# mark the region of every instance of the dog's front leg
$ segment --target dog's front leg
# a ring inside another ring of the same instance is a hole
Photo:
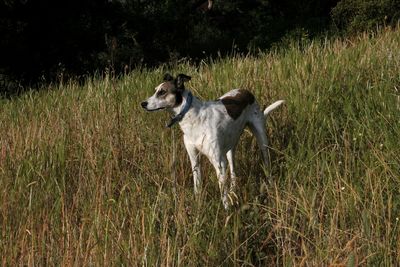
[[[227,160],[226,155],[225,155],[219,154],[221,155],[216,155],[210,159],[216,171],[218,179],[220,191],[221,193],[221,198],[225,209],[228,210],[229,206],[228,195],[228,191],[227,174],[226,169],[227,171]]]
[[[234,157],[235,149],[233,148],[226,153],[228,154],[226,154],[230,169],[231,180],[230,185],[230,191],[234,192],[236,188],[237,184],[237,177],[235,172]]]
[[[189,142],[185,137],[184,139],[184,143],[190,159],[192,169],[194,185],[194,191],[197,196],[200,192],[201,188],[201,180],[200,159],[200,154],[199,152],[194,145]]]

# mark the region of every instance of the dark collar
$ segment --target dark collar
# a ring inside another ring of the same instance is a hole
[[[170,123],[166,126],[170,128],[171,127],[176,123],[181,121],[185,115],[189,110],[191,106],[193,98],[193,96],[191,92],[189,91],[187,96],[186,99],[185,103],[179,114],[178,114],[172,118],[170,122]]]

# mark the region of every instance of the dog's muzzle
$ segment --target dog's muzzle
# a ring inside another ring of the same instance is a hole
[[[163,109],[165,109],[165,107],[163,107],[151,109],[148,108],[148,102],[146,101],[142,102],[141,103],[142,108],[146,110],[147,111],[151,111],[149,112],[154,111],[155,111]]]

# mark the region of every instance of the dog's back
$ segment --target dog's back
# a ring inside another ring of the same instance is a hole
[[[225,153],[236,145],[244,129],[248,124],[252,129],[252,125],[260,121],[264,126],[264,117],[252,93],[243,89],[234,89],[223,95],[215,101],[210,101],[204,102],[200,108],[194,107],[196,119],[192,120],[192,124],[188,127],[193,128],[189,132],[191,137],[197,141],[193,142],[198,144],[198,149],[207,155],[207,148],[211,150],[216,149]]]

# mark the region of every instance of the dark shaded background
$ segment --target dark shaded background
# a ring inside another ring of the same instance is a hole
[[[377,25],[396,24],[399,18],[400,0],[230,0],[213,0],[211,9],[207,8],[208,0],[198,0],[187,1],[179,0],[160,1],[152,0],[58,0],[4,0],[0,5],[0,88],[2,93],[13,93],[28,87],[68,77],[83,77],[94,72],[113,71],[117,74],[139,66],[156,66],[161,63],[174,62],[182,58],[187,58],[195,62],[205,57],[235,53],[256,53],[281,44],[283,40],[311,39],[322,34],[354,34],[360,31],[375,29]]]

